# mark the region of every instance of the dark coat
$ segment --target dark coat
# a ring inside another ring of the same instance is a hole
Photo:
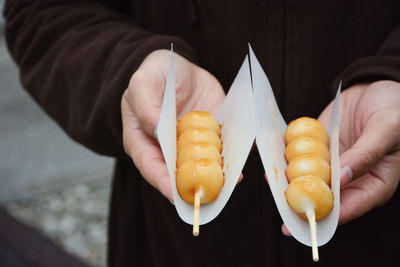
[[[250,155],[244,171],[245,179],[238,185],[223,211],[215,220],[201,227],[201,235],[195,239],[191,233],[191,227],[180,220],[173,206],[142,178],[130,159],[125,155],[122,145],[120,100],[130,78],[147,54],[157,49],[168,49],[173,41],[175,51],[213,73],[227,91],[247,52],[247,42],[251,43],[256,54],[269,77],[283,115],[287,121],[305,115],[316,117],[332,99],[340,78],[344,80],[344,88],[357,83],[386,79],[400,81],[400,0],[352,0],[302,1],[252,0],[248,1],[182,0],[93,1],[85,0],[8,0],[5,7],[7,45],[20,68],[22,84],[51,117],[74,139],[96,152],[117,158],[113,187],[109,228],[109,266],[307,266],[312,264],[311,249],[280,233],[281,221],[263,174],[263,169],[256,150]],[[320,249],[320,266],[400,266],[398,255],[400,198],[397,192],[389,203],[339,228],[331,241]]]

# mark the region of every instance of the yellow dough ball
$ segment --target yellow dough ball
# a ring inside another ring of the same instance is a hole
[[[317,157],[308,155],[303,155],[305,156],[300,156],[295,158],[289,163],[287,168],[286,173],[289,183],[295,179],[302,176],[309,175],[314,175],[320,177],[329,187],[330,185],[331,173],[330,166],[327,162]]]
[[[209,129],[213,131],[219,136],[220,136],[220,126],[216,120],[210,113],[203,111],[195,111],[187,113],[178,121],[177,132],[177,136],[179,137],[182,133],[188,129],[193,128],[205,128]]]
[[[303,136],[307,136],[316,138],[328,147],[329,147],[329,138],[324,126],[317,120],[313,118],[305,117],[301,117],[291,122],[288,126],[286,132],[285,137],[286,145],[296,138]]]
[[[221,167],[222,165],[222,161],[221,156],[219,152],[216,147],[209,143],[204,142],[201,142],[197,143],[191,143],[185,146],[178,155],[177,166],[178,168],[183,164],[188,161],[195,159],[199,159],[206,158],[215,160]]]
[[[182,133],[178,139],[177,146],[177,151],[178,153],[183,149],[185,145],[192,143],[202,142],[206,142],[211,144],[216,147],[219,152],[223,151],[222,150],[222,144],[221,140],[217,134],[213,131],[206,128],[191,128],[193,129],[188,129]]]
[[[217,198],[224,183],[223,173],[220,165],[217,161],[210,159],[200,159],[198,160],[192,160],[185,163],[178,169],[176,179],[177,190],[181,198],[186,202],[190,204],[194,204],[194,197],[196,192],[199,192],[200,198],[200,204],[205,204],[213,201]]]
[[[299,156],[306,155],[312,155],[320,158],[324,160],[328,163],[330,163],[330,154],[328,148],[323,143],[316,139],[312,137],[298,137],[289,143],[286,148],[285,156],[288,163],[293,159]]]
[[[326,217],[331,211],[333,207],[333,203],[334,199],[333,194],[328,185],[320,178],[313,175],[309,175],[297,178],[290,183],[285,193],[287,201],[290,207],[305,220],[307,220],[306,213],[307,209],[314,209],[316,218],[317,221],[322,219]]]

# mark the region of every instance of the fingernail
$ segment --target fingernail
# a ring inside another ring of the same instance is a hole
[[[342,168],[340,174],[341,172],[341,177],[340,181],[341,185],[342,186],[351,182],[353,178],[353,173],[350,167],[346,166]]]

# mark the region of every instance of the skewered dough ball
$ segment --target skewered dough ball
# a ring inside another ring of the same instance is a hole
[[[299,177],[307,175],[314,175],[319,177],[324,180],[324,182],[330,187],[330,182],[331,174],[330,165],[325,161],[317,157],[309,155],[304,155],[295,158],[289,163],[287,168],[286,173],[289,183],[293,180]]]
[[[327,133],[323,125],[317,120],[313,118],[307,117],[301,117],[291,122],[288,126],[286,131],[285,140],[287,145],[293,140],[298,137],[305,136],[313,137],[320,141],[328,147],[329,147],[329,138]]]
[[[210,159],[200,159],[189,161],[183,164],[178,170],[176,178],[176,183],[179,194],[184,201],[193,205],[195,193],[199,191],[200,197],[200,203],[205,204],[215,200],[218,196],[221,189],[224,183],[223,173],[220,165],[217,161]]]
[[[330,154],[328,149],[329,143],[329,138],[325,130],[324,126],[314,119],[306,117],[302,117],[290,123],[286,130],[285,139],[287,145],[285,155],[288,165],[286,172],[289,184],[285,192],[286,199],[289,205],[300,217],[309,221],[312,246],[313,260],[318,261],[317,231],[316,221],[323,219],[330,213],[333,207],[333,194],[328,184],[330,184]]]
[[[286,172],[289,184],[285,193],[289,206],[304,219],[307,219],[306,212],[308,210],[310,216],[315,211],[315,219],[319,220],[327,216],[333,208],[333,194],[329,186],[331,177],[330,162],[330,155],[328,147],[329,139],[324,127],[321,123],[314,119],[306,117],[302,117],[290,123],[286,131],[285,138],[287,145],[285,155],[288,165]]]
[[[219,136],[220,136],[220,126],[213,116],[209,113],[204,111],[194,111],[192,112],[186,113],[179,121],[177,129],[177,133],[178,137],[186,130],[192,128],[205,128],[209,129],[213,131]]]
[[[213,131],[206,128],[190,128],[192,129],[188,129],[181,134],[178,139],[177,146],[177,152],[179,153],[185,145],[195,142],[207,142],[215,146],[220,153],[222,150],[222,144],[221,140],[217,134]]]
[[[330,154],[328,149],[326,145],[314,138],[305,136],[303,137],[299,137],[291,141],[287,146],[285,154],[286,160],[290,163],[292,159],[296,158],[296,157],[304,155],[312,155],[320,158],[324,160],[328,163],[330,163]]]
[[[308,208],[314,209],[316,218],[317,221],[323,219],[329,214],[333,207],[333,194],[328,185],[320,178],[316,176],[312,175],[306,175],[308,176],[299,177],[292,181],[289,185],[285,193],[286,198],[288,203],[293,210],[300,215],[303,219],[307,220],[306,212]]]
[[[193,159],[198,159],[205,158],[212,159],[218,162],[219,165],[222,165],[222,161],[220,153],[215,146],[209,143],[204,142],[201,142],[197,143],[190,143],[183,147],[181,151],[178,156],[177,164],[178,168],[184,163]]]
[[[178,192],[182,199],[187,203],[194,204],[196,197],[199,201],[201,205],[213,201],[217,198],[224,183],[224,178],[222,170],[222,159],[221,155],[222,147],[222,143],[220,139],[220,126],[210,113],[202,111],[196,111],[185,114],[178,123],[177,130],[177,151],[178,149],[176,185]]]

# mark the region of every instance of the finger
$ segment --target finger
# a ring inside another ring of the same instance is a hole
[[[285,225],[286,224],[282,224],[282,225],[281,229],[283,234],[289,237],[292,236],[291,234]]]
[[[140,129],[139,123],[127,107],[126,101],[122,101],[121,106],[123,125],[123,139],[125,151],[132,159],[135,165],[147,182],[157,189],[168,199],[172,202],[173,200],[172,193],[172,189],[168,172],[161,150],[155,139],[148,135]]]
[[[237,182],[238,185],[241,181],[242,181],[244,177],[243,173],[241,173]]]
[[[132,77],[127,90],[124,96],[131,109],[136,116],[141,127],[148,135],[155,137],[155,129],[158,123],[161,111],[165,81],[162,77],[155,76],[154,78],[150,79],[145,75],[138,71]]]
[[[342,224],[359,217],[364,214],[368,211],[378,206],[378,203],[381,203],[380,199],[384,193],[384,186],[381,180],[373,175],[369,173],[350,183],[348,188],[344,188],[341,192],[340,207],[339,224]]]
[[[350,184],[351,186],[341,191],[340,206],[339,224],[345,223],[363,214],[368,211],[368,208],[372,206],[372,199],[369,198],[369,191],[368,187],[375,188],[380,188],[380,186],[376,183],[380,181],[369,175],[364,176],[354,181]]]
[[[351,148],[343,153],[340,157],[341,165],[345,168],[350,168],[347,174],[352,174],[352,179],[359,177],[365,174],[369,170],[386,154],[394,147],[394,140],[396,140],[397,131],[393,131],[395,123],[385,117],[380,119],[375,119],[367,124],[364,128],[362,134]],[[348,179],[348,183],[351,179]]]
[[[400,171],[398,167],[400,163],[400,152],[396,152],[389,155],[387,155],[375,166],[367,173],[343,187],[340,200],[341,204],[340,209],[339,223],[341,224],[345,223],[362,215],[368,211],[378,206],[385,204],[391,197],[394,193],[398,185],[400,177]]]
[[[154,187],[158,190],[168,199],[172,202],[173,200],[172,192],[172,188],[168,171],[161,151],[157,141],[146,134],[138,130],[132,134],[132,140],[135,140],[131,149],[131,156],[136,166],[140,172],[143,177]]]

